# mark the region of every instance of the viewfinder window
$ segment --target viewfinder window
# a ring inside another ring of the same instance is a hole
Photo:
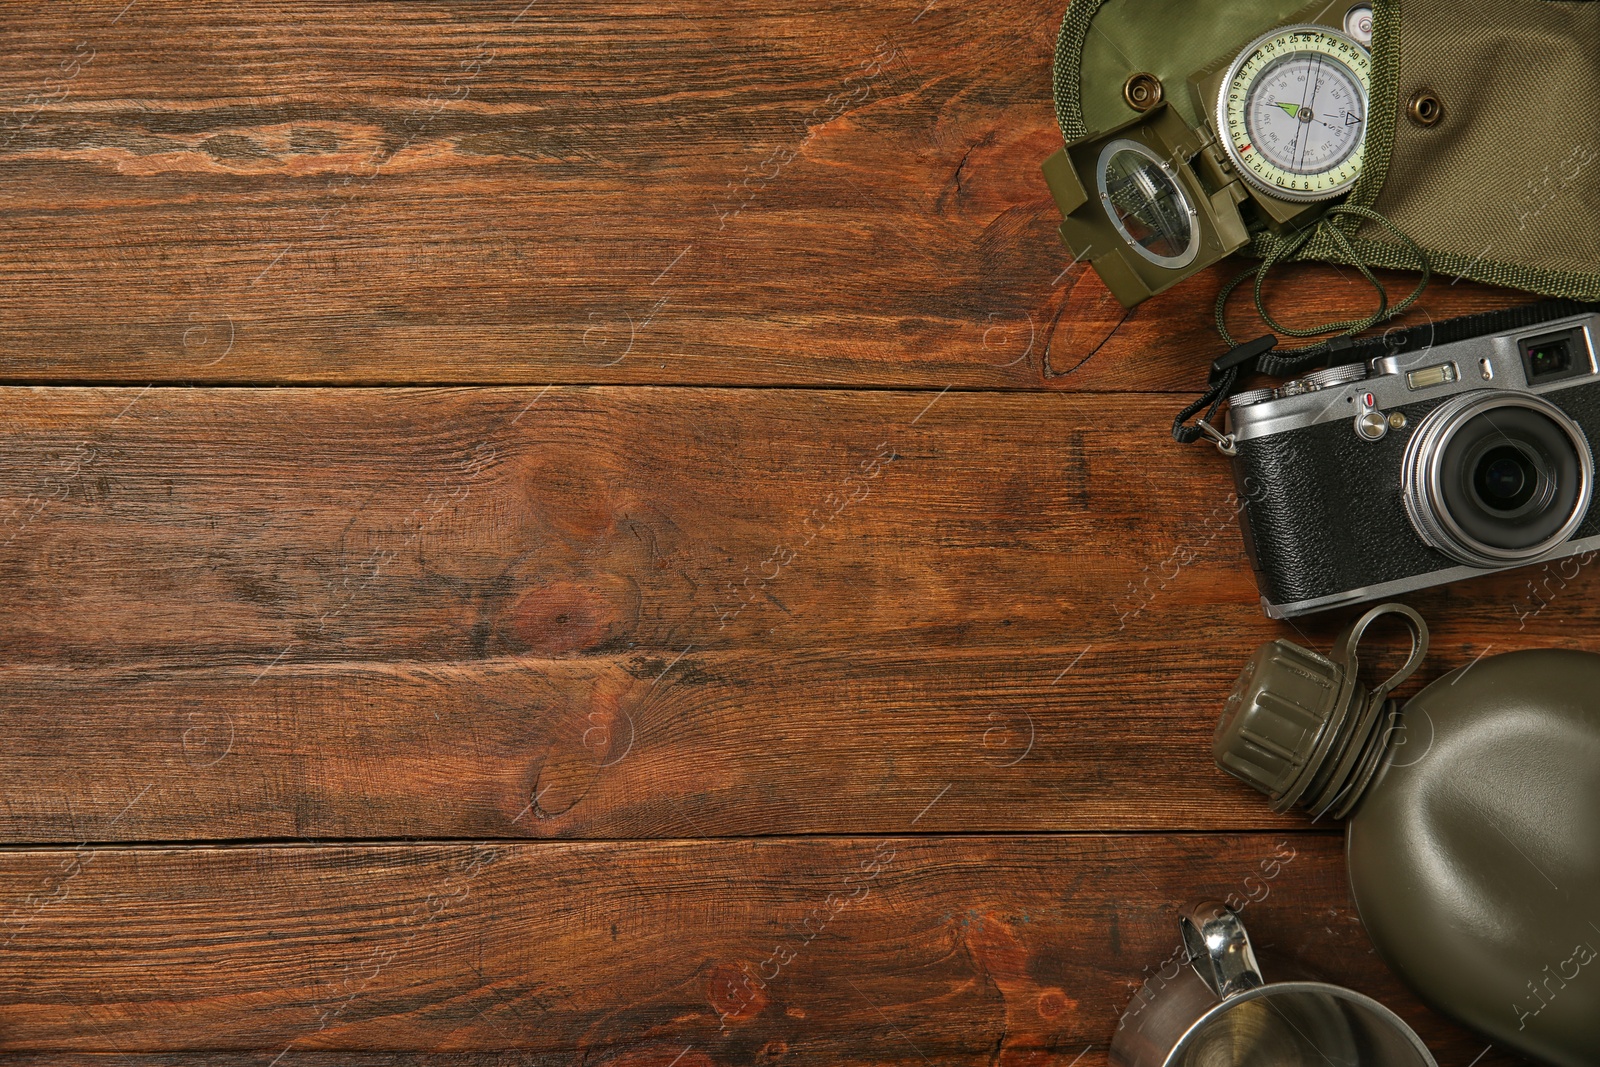
[[[1593,372],[1586,334],[1581,327],[1569,331],[1522,340],[1519,347],[1527,380],[1530,386],[1586,375]]]

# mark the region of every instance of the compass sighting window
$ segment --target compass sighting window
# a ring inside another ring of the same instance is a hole
[[[1187,266],[1197,256],[1200,238],[1196,212],[1172,169],[1153,151],[1140,142],[1125,139],[1112,142],[1104,147],[1097,167],[1099,196],[1109,218],[1123,239],[1142,257],[1161,267],[1172,269]]]

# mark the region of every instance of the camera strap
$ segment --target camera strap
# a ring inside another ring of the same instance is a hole
[[[1191,443],[1203,435],[1213,441],[1224,455],[1234,455],[1232,438],[1215,427],[1216,412],[1242,373],[1251,370],[1278,377],[1292,376],[1319,366],[1333,366],[1370,358],[1366,350],[1375,346],[1381,356],[1384,349],[1382,337],[1358,343],[1353,336],[1404,312],[1420,297],[1431,277],[1431,263],[1421,247],[1379,213],[1353,204],[1332,207],[1313,224],[1268,247],[1260,263],[1241,273],[1224,285],[1216,300],[1216,327],[1229,352],[1212,364],[1205,393],[1176,417],[1171,434],[1179,443]],[[1378,294],[1379,307],[1366,317],[1346,319],[1305,328],[1291,327],[1278,322],[1266,308],[1262,284],[1274,265],[1292,259],[1316,233],[1324,233]],[[1386,289],[1351,243],[1348,234],[1333,220],[1353,218],[1374,222],[1390,230],[1415,256],[1421,275],[1412,293],[1391,307]],[[1303,339],[1337,331],[1340,335],[1324,342],[1278,351],[1278,336],[1268,335],[1241,344],[1235,341],[1226,323],[1226,302],[1237,287],[1252,277],[1255,307],[1262,321],[1278,334]],[[1206,413],[1189,426],[1187,422],[1204,408]]]
[[[1375,344],[1380,355],[1384,350],[1381,337],[1360,343],[1348,334],[1311,346],[1279,352],[1275,350],[1279,340],[1275,335],[1268,334],[1251,341],[1235,345],[1223,356],[1212,363],[1208,377],[1208,385],[1201,397],[1183,409],[1174,420],[1171,434],[1178,443],[1192,443],[1203,436],[1209,438],[1225,456],[1235,454],[1232,437],[1215,427],[1216,413],[1242,374],[1252,370],[1278,377],[1287,377],[1321,366],[1332,366],[1367,358],[1365,352]],[[1206,413],[1188,424],[1203,408]]]

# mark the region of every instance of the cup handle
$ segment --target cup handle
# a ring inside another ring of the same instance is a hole
[[[1219,998],[1226,999],[1265,984],[1241,919],[1224,904],[1216,901],[1203,901],[1186,907],[1180,917],[1182,938],[1191,965],[1199,976]]]

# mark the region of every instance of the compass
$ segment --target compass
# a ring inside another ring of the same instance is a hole
[[[1352,37],[1325,26],[1307,24],[1276,28],[1248,44],[1228,68],[1216,100],[1216,122],[1223,146],[1244,180],[1269,196],[1296,202],[1324,201],[1347,192],[1361,172],[1370,87],[1370,53]]]

